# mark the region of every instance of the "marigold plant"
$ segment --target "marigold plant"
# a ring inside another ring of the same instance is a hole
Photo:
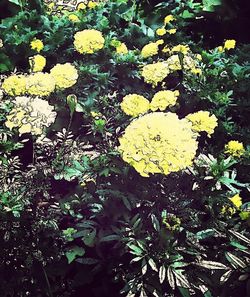
[[[121,109],[128,115],[135,117],[141,114],[145,113],[149,110],[150,104],[148,100],[144,97],[140,95],[134,94],[129,94],[124,97],[123,100],[121,104]]]
[[[88,29],[81,31],[77,32],[74,36],[74,44],[75,48],[79,53],[84,54],[92,54],[98,51],[103,48],[105,40],[104,39],[101,32],[94,29]]]
[[[192,129],[197,132],[206,131],[209,136],[214,133],[214,130],[217,125],[217,117],[216,119],[215,115],[209,115],[211,114],[207,111],[199,111],[192,114],[187,115],[186,118],[187,120],[191,121],[192,125]]]
[[[64,89],[68,88],[72,86],[76,83],[78,78],[78,74],[77,70],[74,66],[69,63],[64,63],[66,64],[57,64],[50,70],[50,74],[51,74],[55,81],[56,88],[59,89]]]
[[[245,149],[244,148],[243,143],[235,140],[230,140],[225,146],[225,153],[230,155],[234,157],[240,157],[245,153]]]

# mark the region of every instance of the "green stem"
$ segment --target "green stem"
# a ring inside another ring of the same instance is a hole
[[[42,268],[45,278],[47,284],[49,297],[53,297],[53,292],[52,294],[51,288],[47,274],[43,266],[42,267]]]

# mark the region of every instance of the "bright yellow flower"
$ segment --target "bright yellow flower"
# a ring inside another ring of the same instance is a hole
[[[149,109],[150,104],[148,100],[142,96],[137,94],[129,94],[124,97],[122,102],[121,105],[121,109],[128,115],[135,117],[141,114],[146,113]]]
[[[161,173],[166,175],[172,172],[177,172],[191,165],[195,156],[198,145],[196,140],[197,134],[193,132],[191,123],[184,119],[179,119],[176,114],[159,112],[152,112],[154,113],[147,114],[134,120],[130,124],[125,130],[123,136],[119,139],[120,143],[119,150],[122,156],[123,160],[133,166],[140,175],[147,177],[151,173]]]
[[[156,62],[158,63],[149,64],[144,66],[142,70],[142,76],[144,79],[146,83],[152,84],[153,87],[156,87],[158,83],[162,82],[169,74],[170,73],[168,65],[166,62]]]
[[[72,86],[77,82],[78,76],[77,70],[74,66],[69,63],[64,63],[66,64],[57,64],[51,69],[50,73],[54,79],[55,81],[56,88],[62,90],[68,88]]]
[[[238,195],[240,194],[237,194],[232,197],[228,199],[234,204],[234,206],[238,209],[241,207],[242,203],[242,198]]]
[[[128,51],[127,47],[125,43],[120,43],[120,45],[116,47],[116,53],[119,54],[127,54],[128,52]]]
[[[88,4],[88,8],[93,9],[98,6],[98,3],[91,1],[89,1]]]
[[[55,81],[51,74],[46,73],[38,72],[28,76],[26,79],[26,89],[28,94],[38,96],[49,96],[55,89]]]
[[[156,30],[156,34],[159,36],[164,36],[166,33],[167,32],[165,28],[163,27],[164,28],[159,28]]]
[[[158,54],[158,44],[155,42],[150,42],[150,43],[144,46],[141,51],[141,55],[143,58],[147,58]]]
[[[179,44],[179,45],[173,47],[172,49],[172,53],[179,52],[184,54],[184,55],[188,53],[190,50],[189,46],[185,45],[183,45]]]
[[[45,59],[42,55],[38,54],[34,56],[29,58],[29,62],[30,66],[32,72],[39,72],[43,70],[46,64],[46,57]]]
[[[202,74],[202,70],[198,68],[192,68],[191,71],[193,74],[200,75]]]
[[[36,39],[36,38],[32,40],[30,44],[31,48],[32,49],[38,52],[39,53],[44,47],[44,46],[43,42],[39,39]]]
[[[17,75],[15,74],[10,76],[5,79],[2,85],[2,89],[9,95],[13,96],[17,96],[25,94],[26,88],[26,77],[23,75]]]
[[[84,54],[92,54],[97,51],[103,48],[105,40],[104,39],[101,32],[94,29],[88,29],[81,31],[77,32],[74,36],[74,44],[75,48],[79,53]]]
[[[35,98],[26,97],[15,97],[15,105],[13,109],[12,109],[7,117],[5,124],[9,129],[18,128],[20,135],[26,133],[31,133],[35,135],[42,134],[45,127],[49,127],[55,120],[56,116],[56,112],[53,111],[54,107],[49,105],[48,102],[37,97]]]
[[[160,45],[164,44],[164,40],[162,39],[160,39],[155,42],[157,43],[155,44]]]
[[[205,131],[208,135],[209,136],[214,133],[214,130],[217,125],[217,119],[214,114],[213,116],[212,114],[211,117],[208,111],[199,111],[192,114],[187,115],[186,118],[188,120],[192,123],[192,129],[197,132]]]
[[[159,109],[162,111],[166,109],[166,108],[170,106],[174,106],[176,103],[177,99],[179,95],[179,91],[178,90],[176,91],[164,90],[156,93],[152,99],[151,103],[150,104],[150,109],[153,111],[157,111],[155,110]]]
[[[235,48],[236,42],[235,40],[226,40],[224,44],[224,49],[229,50]]]
[[[235,140],[231,140],[233,141],[229,141],[225,146],[225,153],[230,155],[234,157],[240,157],[245,153],[245,149],[244,148],[243,143],[240,142]]]
[[[80,22],[80,20],[78,16],[74,14],[69,14],[68,17],[69,20],[74,23]]]
[[[171,34],[175,34],[177,30],[178,29],[173,28],[173,29],[166,30],[167,33]]]
[[[172,16],[174,15],[167,15],[164,19],[164,23],[165,25],[169,23],[174,20],[176,19]]]
[[[78,2],[77,9],[78,11],[83,10],[85,10],[87,6],[82,2],[80,2],[79,4]]]
[[[219,46],[218,48],[217,46],[218,52],[222,53],[224,50],[223,46]]]
[[[169,70],[171,71],[175,71],[180,70],[182,69],[179,57],[178,55],[173,55],[169,57],[166,62],[168,65]]]

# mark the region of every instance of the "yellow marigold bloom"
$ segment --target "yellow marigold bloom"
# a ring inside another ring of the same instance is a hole
[[[217,47],[218,50],[221,54],[224,50],[223,46],[219,46],[220,47]]]
[[[165,46],[164,47],[162,50],[163,53],[170,53],[170,51],[171,51],[167,45]]]
[[[94,29],[88,29],[81,31],[77,32],[74,36],[74,44],[75,48],[79,53],[84,54],[92,54],[97,51],[103,48],[105,40],[104,39],[101,32]]]
[[[122,102],[121,105],[121,109],[128,115],[135,117],[141,114],[146,113],[149,109],[150,104],[148,100],[142,96],[137,94],[129,94],[124,97]]]
[[[144,81],[150,84],[152,84],[153,87],[156,87],[158,83],[162,82],[169,74],[170,73],[168,65],[166,62],[156,62],[158,63],[149,64],[144,66],[142,70],[142,76],[144,79]]]
[[[155,44],[160,45],[164,44],[164,40],[162,39],[160,39],[155,42],[157,43]]]
[[[202,70],[198,68],[192,68],[191,71],[193,74],[200,75],[202,74]]]
[[[128,51],[127,47],[125,43],[120,43],[120,45],[116,47],[116,53],[119,54],[127,54],[128,52]]]
[[[245,149],[244,148],[243,143],[240,142],[235,140],[231,140],[233,141],[229,141],[225,146],[225,153],[235,157],[240,157],[245,153]]]
[[[192,129],[197,132],[205,131],[208,135],[209,136],[214,133],[214,130],[217,125],[217,119],[214,114],[210,116],[210,115],[208,111],[199,111],[192,114],[187,115],[186,118],[187,120],[191,121],[192,125]]]
[[[180,52],[184,54],[184,55],[188,53],[190,50],[189,46],[185,45],[183,45],[179,44],[179,45],[173,47],[171,51],[172,51],[172,53],[176,52]]]
[[[98,6],[98,3],[91,1],[89,1],[88,4],[88,8],[92,9]]]
[[[176,91],[164,90],[156,93],[152,99],[151,103],[150,104],[150,109],[153,111],[157,111],[155,110],[160,109],[161,111],[165,110],[168,106],[174,106],[176,103],[177,99],[179,95],[179,91],[178,90]]]
[[[78,78],[78,74],[77,70],[74,66],[69,63],[64,63],[66,64],[56,64],[50,71],[51,76],[54,78],[56,87],[58,89],[64,89],[68,88],[72,86],[76,83]]]
[[[141,55],[143,58],[147,58],[158,54],[158,44],[155,42],[150,42],[150,43],[144,46],[141,51]]]
[[[15,97],[15,105],[8,116],[7,115],[7,120],[5,124],[9,129],[18,128],[19,134],[30,133],[37,135],[42,134],[45,127],[49,127],[55,120],[56,116],[56,112],[53,111],[54,107],[49,105],[48,102],[37,97],[35,98],[25,97]]]
[[[15,74],[10,76],[5,79],[2,85],[2,89],[9,95],[13,96],[17,96],[25,94],[26,88],[26,77],[23,75],[17,75]]]
[[[36,38],[32,40],[30,44],[31,48],[32,49],[38,52],[39,53],[44,47],[44,46],[43,42],[39,39],[36,39]]]
[[[235,40],[226,40],[224,44],[224,49],[229,50],[235,48],[236,42]]]
[[[43,70],[46,64],[46,58],[39,54],[38,54],[34,56],[29,58],[29,62],[30,66],[32,72],[39,72]]]
[[[74,14],[69,14],[68,17],[69,20],[74,23],[80,22],[80,20],[78,16]]]
[[[156,30],[156,34],[159,36],[164,36],[166,33],[167,32],[165,28],[163,27],[164,28],[159,28]]]
[[[172,16],[174,15],[167,15],[164,19],[164,23],[165,25],[169,23],[174,20],[176,19]]]
[[[132,121],[125,131],[124,135],[119,139],[120,145],[118,149],[122,156],[123,160],[133,166],[140,175],[147,177],[151,173],[161,173],[166,175],[172,172],[176,172],[184,169],[192,164],[193,159],[195,156],[198,145],[196,140],[197,134],[193,132],[191,123],[184,119],[179,119],[177,115],[173,113],[153,112],[154,113],[147,114]]]
[[[78,11],[83,10],[85,10],[87,6],[82,2],[80,2],[79,4],[78,2],[77,9]]]
[[[242,198],[238,195],[240,194],[237,194],[232,197],[228,199],[234,204],[234,206],[238,209],[241,207],[242,203]]]
[[[167,33],[171,34],[175,34],[177,30],[178,29],[173,28],[173,29],[166,30]]]
[[[47,96],[51,94],[55,89],[55,81],[51,74],[46,73],[38,72],[28,76],[26,79],[26,89],[28,94],[38,96]]]
[[[170,70],[170,71],[174,71],[181,70],[182,69],[179,57],[178,55],[173,55],[166,60],[168,61],[166,61]]]

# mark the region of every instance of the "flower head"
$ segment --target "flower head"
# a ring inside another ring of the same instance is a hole
[[[167,32],[165,28],[163,26],[162,28],[158,28],[156,31],[156,34],[159,36],[164,36],[166,33]]]
[[[74,44],[75,48],[79,53],[84,54],[92,54],[97,51],[103,48],[105,40],[104,39],[101,32],[94,29],[88,29],[81,31],[77,32],[74,36]]]
[[[191,165],[198,146],[196,139],[197,135],[192,129],[192,124],[185,119],[179,119],[176,114],[172,113],[154,112],[133,120],[125,130],[124,135],[119,139],[120,143],[119,150],[124,161],[125,161],[135,168],[141,175],[147,177],[151,173],[161,173],[166,174],[179,171]]]
[[[9,95],[13,96],[17,96],[25,94],[26,88],[26,76],[22,75],[17,75],[15,74],[10,76],[5,79],[2,85],[2,89]]]
[[[192,129],[197,132],[206,131],[209,136],[214,133],[214,130],[217,125],[217,119],[214,114],[210,116],[210,115],[208,111],[199,111],[192,114],[187,115],[186,118],[188,120],[192,123]]]
[[[224,49],[229,50],[235,48],[236,42],[235,40],[226,40],[224,44]]]
[[[89,1],[88,4],[88,8],[93,9],[98,6],[98,3],[97,3],[93,1]]]
[[[43,42],[39,39],[36,39],[36,38],[32,40],[30,44],[31,48],[32,49],[38,52],[39,53],[44,47],[44,46]]]
[[[155,94],[150,104],[150,109],[153,111],[157,111],[155,110],[160,109],[161,111],[165,110],[168,106],[172,106],[176,104],[177,99],[179,95],[179,91],[178,91],[162,90],[164,91],[160,91]]]
[[[167,33],[171,34],[175,34],[177,30],[178,29],[173,28],[173,29],[166,30]]]
[[[49,127],[55,120],[56,116],[56,112],[53,111],[54,107],[49,105],[48,102],[37,97],[35,98],[25,97],[15,97],[15,105],[13,109],[12,109],[7,117],[5,124],[9,129],[18,128],[19,134],[30,133],[36,135],[42,134],[45,127]]]
[[[79,4],[78,2],[77,9],[78,11],[85,10],[87,6],[82,2],[80,2]]]
[[[51,94],[55,89],[55,81],[51,74],[46,73],[38,72],[28,76],[26,79],[26,90],[28,94],[38,96],[47,96]]]
[[[158,44],[155,42],[150,42],[150,43],[144,46],[141,51],[141,55],[143,58],[147,58],[158,54]]]
[[[125,43],[120,43],[116,48],[116,53],[119,54],[127,54],[128,52],[128,51],[127,47]]]
[[[80,20],[78,16],[74,14],[69,14],[68,17],[69,20],[74,23],[80,22]]]
[[[174,15],[167,15],[164,19],[164,23],[165,25],[169,23],[174,20],[176,19],[172,16]]]
[[[45,59],[42,55],[38,54],[36,55],[35,55],[29,58],[29,62],[30,66],[32,72],[39,72],[43,70],[46,64],[46,57]]]
[[[153,87],[156,87],[159,82],[161,82],[169,75],[170,71],[167,63],[165,62],[156,62],[158,63],[149,64],[144,66],[142,70],[142,76],[146,82],[153,85]]]
[[[243,143],[240,142],[235,140],[230,140],[225,146],[225,153],[230,155],[234,157],[240,157],[245,153],[245,149],[244,148]]]
[[[238,210],[241,206],[242,204],[242,199],[239,195],[239,193],[230,198],[229,199]]]
[[[188,45],[182,45],[181,44],[174,46],[172,49],[172,51],[173,53],[178,52],[183,53],[185,56],[190,50],[190,49]]]
[[[133,94],[129,94],[124,97],[122,102],[121,105],[121,109],[128,115],[135,117],[141,114],[145,113],[149,110],[149,106],[150,104],[148,100],[142,96],[141,95]]]
[[[70,63],[66,63],[64,64],[57,64],[51,69],[50,73],[53,78],[54,78],[56,87],[58,89],[64,89],[68,88],[72,86],[76,83],[78,78],[78,74],[76,68],[72,65]]]

